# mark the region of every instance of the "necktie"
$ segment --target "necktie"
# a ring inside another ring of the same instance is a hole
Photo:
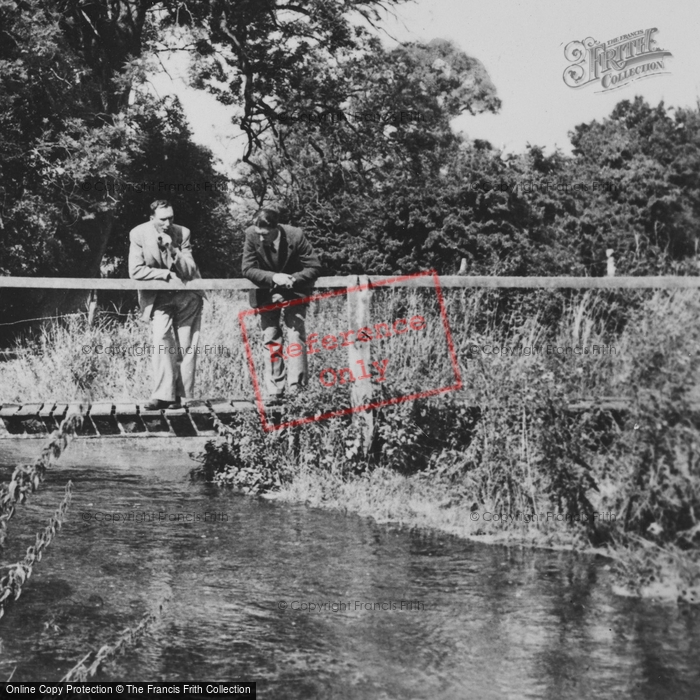
[[[279,263],[278,254],[275,248],[274,244],[266,244],[266,251],[270,259],[273,263],[275,270],[277,269]]]

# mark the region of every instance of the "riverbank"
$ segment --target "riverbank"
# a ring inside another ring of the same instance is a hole
[[[373,443],[367,452],[358,426],[347,415],[264,433],[257,415],[236,417],[227,438],[207,445],[198,476],[255,494],[278,490],[283,498],[473,537],[606,552],[614,561],[622,589],[637,593],[655,591],[693,602],[700,582],[700,299],[696,292],[528,292],[476,290],[446,294],[447,315],[465,390],[386,407],[376,412]],[[142,396],[151,382],[149,357],[116,350],[144,346],[149,328],[133,318],[124,324],[57,325],[17,346],[18,358],[0,363],[0,382],[3,400],[123,400]],[[388,360],[386,380],[376,384],[377,395],[385,398],[448,385],[454,378],[443,327],[431,290],[389,290],[374,293],[373,320],[425,317],[427,330],[372,342],[372,356]],[[253,394],[237,314],[246,305],[238,295],[213,295],[203,317],[203,338],[216,352],[202,355],[198,370],[198,391],[205,397]],[[283,420],[317,416],[349,406],[348,386],[327,387],[316,380],[330,367],[328,352],[310,355],[310,384],[303,394],[285,404]],[[310,307],[306,328],[320,337],[348,328],[342,297]],[[261,373],[262,347],[257,333],[251,332],[253,356]],[[621,398],[624,408],[611,407],[602,397]],[[582,398],[592,399],[582,410],[570,410]],[[343,350],[336,361],[347,361]]]
[[[454,504],[449,491],[436,487],[427,487],[424,479],[400,475],[385,469],[379,469],[364,477],[345,479],[327,472],[323,474],[300,473],[278,490],[264,495],[268,498],[370,518],[379,524],[393,524],[410,529],[417,528],[441,532],[483,544],[570,551],[607,559],[606,568],[613,571],[616,582],[612,587],[613,594],[625,597],[639,597],[663,602],[696,605],[700,604],[700,558],[692,553],[658,547],[656,551],[649,551],[650,545],[640,542],[635,546],[610,545],[593,547],[584,530],[568,523],[558,514],[552,511],[509,519],[486,509],[467,510],[464,506]],[[600,514],[604,518],[611,514]]]
[[[345,479],[327,472],[323,475],[304,473],[296,475],[291,482],[268,494],[269,498],[369,517],[379,524],[391,523],[406,527],[436,530],[463,538],[486,543],[513,544],[543,548],[575,550],[595,554],[605,554],[606,550],[590,548],[583,535],[557,522],[557,514],[551,512],[516,518],[488,510],[470,510],[454,502],[446,489],[426,484],[425,478],[402,476],[383,467],[363,477]],[[542,522],[543,526],[531,530],[528,520]]]
[[[696,455],[700,437],[700,330],[697,325],[700,307],[696,293],[655,293],[626,306],[619,297],[584,294],[563,301],[555,324],[533,313],[533,298],[510,304],[505,315],[489,295],[448,299],[449,317],[471,404],[467,406],[452,393],[377,410],[373,444],[367,456],[362,453],[358,427],[345,417],[292,428],[285,437],[255,438],[256,424],[234,426],[231,445],[207,455],[211,478],[253,492],[275,489],[292,501],[343,510],[418,527],[429,527],[475,539],[606,553],[617,576],[616,592],[693,603],[700,601],[700,461]],[[424,376],[439,362],[438,340],[428,338],[393,353],[391,361],[407,369],[405,376],[391,379],[406,394],[417,388],[409,379]],[[329,393],[310,384],[302,402],[289,401],[286,416],[321,414]],[[418,298],[403,301],[402,311],[407,315],[418,312]],[[620,397],[625,408],[612,408],[601,397]],[[583,410],[569,410],[582,397],[594,398]],[[541,348],[561,348],[561,352],[535,351]],[[430,369],[419,362],[430,357]]]

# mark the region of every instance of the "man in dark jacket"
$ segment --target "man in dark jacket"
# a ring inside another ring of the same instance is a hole
[[[301,229],[279,224],[279,211],[272,207],[264,207],[257,213],[255,225],[246,229],[242,268],[243,275],[260,287],[250,292],[250,304],[255,308],[306,297],[313,293],[315,280],[319,277],[321,265],[318,257]],[[268,394],[272,397],[281,397],[285,391],[285,380],[290,392],[294,393],[308,382],[308,369],[305,344],[306,339],[305,322],[307,307],[305,303],[259,312],[265,347],[265,383]],[[299,357],[289,357],[286,367],[280,352],[274,352],[279,346],[298,343],[303,347]],[[288,336],[287,344],[283,342],[282,321],[287,328]]]

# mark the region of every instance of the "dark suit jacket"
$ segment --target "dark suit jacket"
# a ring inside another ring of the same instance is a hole
[[[153,280],[168,281],[170,274],[158,245],[158,234],[151,221],[141,224],[130,231],[129,272],[131,278],[138,280]],[[174,269],[183,281],[202,278],[192,256],[190,237],[190,230],[185,227],[173,224],[169,232],[173,245],[181,250]],[[157,291],[139,290],[138,295],[140,305],[144,319],[150,319]],[[204,292],[200,290],[192,290],[196,293],[205,298]]]
[[[254,308],[272,304],[272,293],[279,293],[284,299],[291,300],[313,295],[315,280],[320,276],[321,262],[301,229],[280,224],[281,230],[278,255],[278,263],[275,267],[270,256],[266,254],[260,237],[253,226],[246,230],[242,266],[242,275],[261,288],[250,292],[250,303]],[[296,282],[292,289],[276,287],[272,280],[273,275],[279,272],[295,276]]]

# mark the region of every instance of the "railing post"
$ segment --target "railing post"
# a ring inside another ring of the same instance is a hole
[[[356,331],[355,340],[348,348],[348,365],[355,377],[369,374],[371,366],[371,343],[367,340],[362,340],[357,337],[363,328],[371,328],[371,290],[369,286],[369,279],[365,274],[355,279],[350,285],[364,287],[359,290],[352,291],[348,288],[347,301],[347,313],[349,328]],[[353,419],[362,431],[363,443],[363,452],[367,454],[371,443],[374,426],[374,417],[372,409],[353,413]],[[353,382],[351,392],[351,401],[353,408],[371,403],[372,399],[372,389],[371,378],[367,377],[363,379],[357,379]]]
[[[614,249],[606,249],[607,265],[607,276],[612,277],[616,275],[616,271],[613,254],[614,254]]]
[[[87,318],[88,327],[93,327],[94,323],[94,319],[97,306],[97,290],[91,290],[88,303],[88,320]]]

